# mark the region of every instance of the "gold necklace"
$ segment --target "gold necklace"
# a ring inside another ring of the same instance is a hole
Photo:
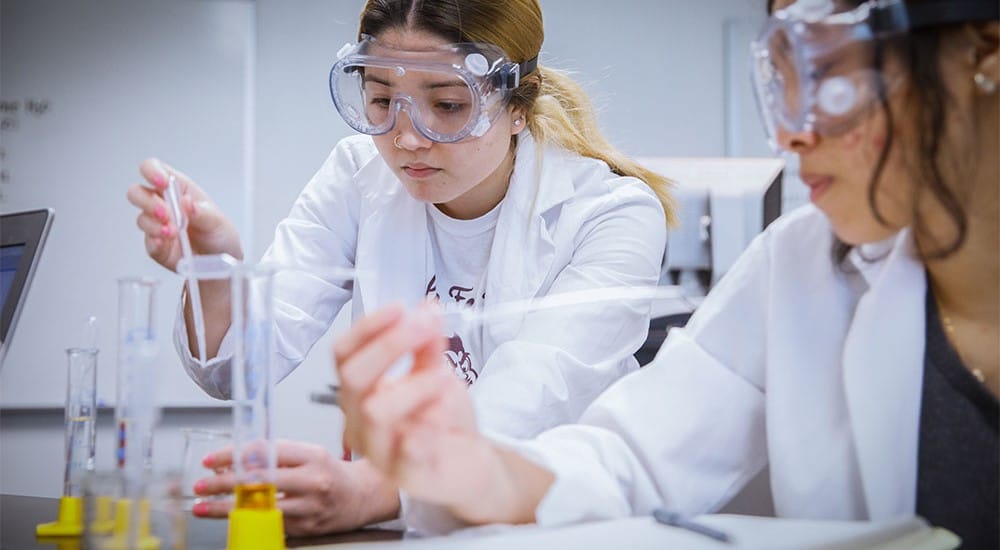
[[[954,326],[951,320],[950,316],[942,314],[941,317],[944,329],[947,334],[950,341],[957,354],[961,357],[961,353],[958,349]],[[969,367],[969,369],[973,375],[979,382],[984,384],[986,381],[986,377],[984,373],[981,369],[973,367]]]

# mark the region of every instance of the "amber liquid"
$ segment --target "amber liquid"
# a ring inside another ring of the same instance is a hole
[[[235,486],[235,507],[238,509],[268,510],[276,508],[277,493],[276,486],[272,483],[266,483],[259,482],[242,484]]]

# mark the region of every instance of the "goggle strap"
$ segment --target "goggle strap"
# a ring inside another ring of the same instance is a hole
[[[537,68],[538,62],[538,57],[537,55],[531,59],[519,64],[519,73],[521,77],[525,76],[529,74]]]
[[[513,69],[513,65],[508,65],[507,68],[496,73],[493,79],[494,86],[501,88],[512,90],[518,86],[522,78],[537,68],[538,55],[529,60],[518,64],[516,75]]]
[[[910,28],[917,29],[950,24],[993,21],[1000,19],[1000,3],[981,0],[952,0],[954,1],[907,3],[907,10]]]

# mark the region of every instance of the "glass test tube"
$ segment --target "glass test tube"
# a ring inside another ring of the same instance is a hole
[[[145,278],[121,278],[119,282],[118,361],[115,421],[118,433],[116,454],[118,466],[125,478],[125,496],[134,498],[140,495],[145,471],[152,466],[152,437],[158,413],[155,396],[158,346],[154,325],[155,291],[159,282]]]
[[[83,496],[81,483],[84,475],[94,469],[96,434],[96,383],[98,348],[70,348],[66,350],[67,356],[67,390],[65,414],[65,449],[66,457],[63,490],[63,496],[79,497]]]
[[[234,462],[236,477],[236,508],[265,510],[276,508],[276,490],[274,482],[276,454],[271,437],[271,425],[270,402],[272,389],[271,362],[274,347],[272,286],[274,270],[266,267],[248,268],[239,265],[234,267],[231,283],[232,324],[235,346],[232,364],[232,395],[234,403]]]

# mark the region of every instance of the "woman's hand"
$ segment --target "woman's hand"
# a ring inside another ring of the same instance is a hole
[[[400,306],[391,306],[376,312],[359,322],[335,342],[334,353],[340,384],[340,404],[346,419],[344,441],[350,448],[363,454],[380,471],[416,499],[445,506],[457,517],[476,523],[533,521],[535,507],[553,479],[550,473],[513,453],[499,449],[478,433],[471,397],[466,387],[445,364],[441,319],[433,304],[425,304],[412,313],[405,313]],[[408,354],[412,354],[413,366],[409,373],[395,378],[384,375],[396,361]]]
[[[444,503],[453,499],[462,499],[462,495],[448,493],[465,486],[455,482],[460,473],[452,470],[463,459],[449,456],[446,449],[437,449],[411,436],[417,432],[432,440],[447,439],[474,441],[479,439],[471,399],[465,387],[451,372],[443,360],[444,344],[441,321],[432,304],[427,304],[405,315],[401,307],[391,306],[363,319],[335,343],[334,352],[340,386],[340,404],[345,414],[345,445],[362,454],[380,471],[414,497]],[[391,366],[406,355],[412,355],[413,366],[409,373],[392,379],[384,374]]]
[[[277,459],[275,482],[277,491],[282,494],[277,506],[282,510],[286,534],[294,536],[306,536],[358,529],[368,524],[393,519],[399,514],[398,489],[388,482],[365,461],[348,462],[332,456],[324,447],[304,442],[280,440],[275,443]],[[232,494],[236,480],[232,471],[232,449],[222,449],[207,456],[202,464],[218,473],[198,481],[194,487],[195,495],[206,496]],[[192,511],[196,516],[210,518],[226,518],[232,506],[231,500],[204,500],[195,505]]]
[[[141,162],[140,172],[149,185],[136,184],[130,187],[127,192],[129,202],[140,209],[137,224],[144,234],[147,253],[154,260],[169,270],[176,271],[177,264],[181,257],[177,220],[173,219],[165,195],[168,183],[168,175],[173,173],[180,188],[181,197],[180,206],[189,221],[187,229],[193,252],[197,254],[214,254],[225,253],[242,260],[242,252],[237,228],[212,202],[208,196],[184,174],[154,158]]]

